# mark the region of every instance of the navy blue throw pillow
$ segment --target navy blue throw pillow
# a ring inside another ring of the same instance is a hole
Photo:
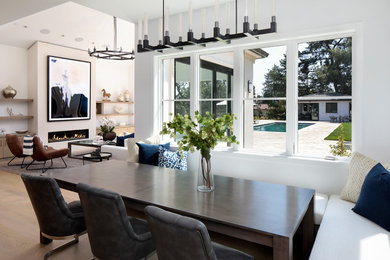
[[[124,147],[124,143],[125,139],[129,138],[133,138],[135,137],[134,133],[131,134],[123,136],[117,136],[117,139],[116,146],[119,146]]]
[[[161,146],[166,149],[170,150],[170,144],[169,142],[165,144],[155,145],[154,145],[142,143],[136,143],[139,148],[139,163],[153,165],[157,166],[158,165],[159,151],[159,146]]]
[[[372,168],[366,177],[363,183],[360,195],[357,202],[355,206],[352,210],[356,213],[372,221],[382,227],[388,231],[390,231],[390,172],[383,167],[379,162],[377,165]]]

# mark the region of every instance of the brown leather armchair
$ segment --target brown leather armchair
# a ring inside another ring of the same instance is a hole
[[[49,169],[56,169],[65,168],[68,166],[67,165],[63,158],[65,156],[68,154],[69,150],[68,148],[58,149],[54,149],[53,147],[45,146],[42,144],[40,139],[38,136],[34,136],[33,141],[33,155],[31,156],[33,160],[26,168],[26,169],[33,170],[42,170],[43,173],[47,171]],[[56,158],[61,158],[65,166],[61,167],[52,167],[53,165],[53,159],[55,159]],[[36,161],[43,162],[42,167],[43,168],[33,169],[29,169],[29,167]],[[51,162],[50,166],[46,168],[46,163],[49,159]]]
[[[6,141],[9,148],[11,152],[14,156],[8,163],[7,165],[10,166],[21,166],[21,168],[23,168],[27,166],[27,164],[24,164],[25,158],[29,156],[28,155],[24,155],[23,152],[23,145],[21,141],[18,136],[19,135],[13,134],[6,134]],[[21,164],[11,164],[12,161],[17,158],[23,158],[23,160]]]

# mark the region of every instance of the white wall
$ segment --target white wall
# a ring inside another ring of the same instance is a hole
[[[390,109],[390,89],[389,85],[390,79],[390,54],[387,50],[390,39],[389,27],[390,19],[388,12],[390,8],[390,1],[386,0],[369,1],[359,0],[349,0],[339,1],[335,0],[323,1],[298,0],[294,1],[284,0],[277,0],[276,5],[276,12],[278,31],[275,35],[262,36],[258,43],[277,41],[302,37],[317,39],[326,34],[348,31],[354,31],[353,50],[353,149],[379,160],[390,162],[390,154],[388,150],[390,146],[390,118],[387,113]],[[338,192],[347,173],[347,164],[342,162],[314,161],[296,158],[278,157],[254,156],[238,156],[233,153],[221,153],[215,152],[213,158],[213,169],[216,173],[253,179],[266,180],[304,186],[309,186],[328,193]],[[154,92],[157,72],[151,68],[154,63],[153,54],[137,54],[136,61],[135,89],[136,97],[136,132],[140,135],[147,136],[157,132],[153,118],[158,118]],[[261,17],[260,29],[268,26],[271,14],[270,1],[261,1],[260,7]],[[149,23],[150,39],[154,45],[158,30],[157,21]],[[212,7],[206,13],[208,36],[210,35],[214,17]],[[177,16],[171,16],[171,28],[176,31]],[[194,22],[194,32],[201,32],[201,22]],[[194,21],[201,21],[201,15],[198,10],[194,15]],[[173,41],[177,39],[174,31],[172,31]],[[223,13],[224,6],[219,11]],[[187,28],[185,23],[183,28]],[[222,20],[221,25],[225,24]]]
[[[15,98],[27,98],[27,92],[25,91],[27,88],[27,64],[28,54],[26,49],[4,45],[0,45],[0,52],[1,56],[0,61],[0,98],[4,98],[1,91],[9,85],[18,91]],[[8,116],[7,107],[12,108],[14,114],[22,113],[23,115],[27,115],[28,103],[18,103],[0,102],[0,116]],[[0,121],[0,132],[2,128],[8,133],[13,132],[16,130],[26,130],[28,127],[28,120],[10,120],[8,121]]]
[[[101,88],[105,88],[108,92],[112,93],[112,100],[116,100],[118,95],[126,90],[130,90],[130,100],[134,102],[134,61],[117,61],[97,60],[88,56],[86,51],[78,50],[40,42],[32,46],[29,50],[12,46],[0,45],[0,55],[5,58],[0,59],[0,91],[4,88],[10,85],[18,91],[16,98],[31,98],[35,101],[29,104],[25,103],[14,103],[0,102],[0,116],[7,116],[6,108],[11,107],[15,113],[34,115],[34,119],[28,120],[24,120],[0,121],[0,129],[4,129],[8,133],[13,133],[17,130],[23,130],[28,129],[32,132],[38,134],[47,143],[47,131],[55,131],[90,128],[90,138],[95,137],[96,133],[95,129],[99,123],[96,117],[96,111],[95,100],[102,100]],[[88,61],[92,61],[91,114],[91,120],[87,120],[62,122],[47,122],[47,55],[51,55]],[[134,116],[112,117],[118,123],[123,122],[134,125]],[[123,112],[134,113],[134,105],[124,105]],[[106,113],[111,113],[115,105],[111,104],[106,104]],[[50,144],[56,147],[66,147],[66,142],[62,143]]]
[[[111,94],[111,100],[116,101],[118,97],[121,93],[124,94],[125,90],[129,90],[130,94],[130,101],[134,101],[134,61],[119,61],[105,60],[101,59],[96,61],[96,89],[95,93],[96,97],[96,100],[103,100],[102,89],[104,89]],[[134,105],[116,104],[105,104],[105,113],[116,113],[113,107],[118,106],[122,108],[122,113],[134,113]],[[112,118],[117,124],[124,123],[127,125],[134,125],[134,116],[117,116]],[[100,126],[99,121],[103,117],[97,116],[96,126]]]
[[[319,104],[319,120],[322,121],[328,121],[330,120],[330,116],[336,116],[337,118],[340,116],[349,116],[349,101],[330,101],[328,102],[318,102]],[[326,103],[333,103],[336,102],[337,104],[337,113],[326,113]]]
[[[77,50],[47,43],[37,42],[29,50],[29,70],[32,70],[29,74],[29,81],[28,96],[36,101],[32,105],[31,110],[34,115],[34,119],[30,120],[29,129],[37,134],[46,145],[48,142],[48,132],[70,130],[89,129],[89,137],[93,139],[96,135],[96,105],[96,96],[94,95],[96,87],[96,64],[95,59],[90,57],[86,51]],[[47,57],[49,55],[91,62],[91,120],[85,120],[53,122],[47,122],[47,67]],[[50,143],[51,146],[56,147],[65,147],[68,142],[62,142],[58,143]]]

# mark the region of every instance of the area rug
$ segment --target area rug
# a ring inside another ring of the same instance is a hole
[[[9,166],[6,164],[10,161],[11,157],[6,159],[0,159],[0,171],[3,171],[18,174],[26,173],[39,175],[43,172],[40,170],[26,170],[24,167],[22,170],[20,166]],[[64,159],[67,165],[67,168],[73,168],[83,166],[83,160],[66,157],[64,157]],[[63,167],[64,165],[61,159],[59,158],[58,158],[53,160],[53,167]],[[22,160],[18,158],[13,161],[12,160],[12,164],[21,164]],[[32,169],[35,168],[40,168],[43,166],[41,165],[33,165],[29,167]],[[48,173],[54,172],[59,169],[50,169],[45,172]],[[30,158],[26,158],[25,163],[29,163],[33,160]],[[95,163],[97,162],[85,161],[85,164]],[[50,162],[47,162],[46,165],[50,165]]]

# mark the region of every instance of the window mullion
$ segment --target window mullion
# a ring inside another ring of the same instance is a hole
[[[239,147],[242,148],[244,141],[244,121],[243,102],[245,81],[244,63],[245,65],[244,56],[244,51],[241,47],[234,50],[234,68],[233,81],[232,96],[233,101],[232,102],[233,112],[238,120],[234,120],[233,123],[234,130],[234,134],[240,142]]]
[[[199,90],[200,86],[199,79],[199,70],[200,64],[199,57],[200,56],[195,53],[193,53],[190,57],[191,62],[190,63],[191,72],[190,93],[190,110],[191,118],[194,118],[195,114],[195,111],[199,110]]]
[[[286,155],[292,155],[297,152],[298,140],[298,104],[297,100],[298,96],[298,44],[295,42],[291,42],[287,45],[286,84],[286,94],[287,98],[286,103]]]

